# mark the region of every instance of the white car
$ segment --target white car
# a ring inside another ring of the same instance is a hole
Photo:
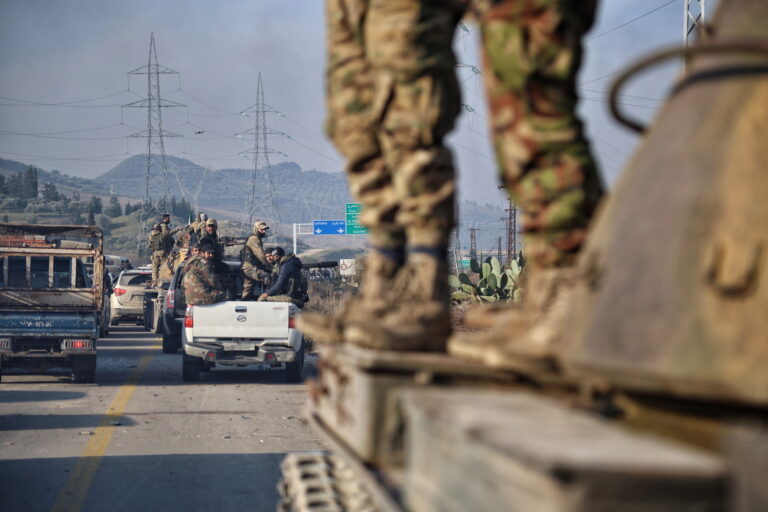
[[[146,271],[145,270],[126,270],[121,273],[116,282],[110,301],[111,310],[110,319],[110,325],[117,325],[121,320],[130,319],[140,323],[143,318],[144,308],[144,297],[146,290],[146,284],[151,280],[152,276],[151,271]]]
[[[187,306],[182,332],[182,344],[184,352],[182,359],[182,376],[184,381],[198,381],[201,373],[217,365],[240,366],[258,365],[263,368],[284,370],[288,381],[300,382],[304,361],[304,346],[302,334],[294,328],[294,318],[300,310],[290,302],[227,301],[215,304]]]

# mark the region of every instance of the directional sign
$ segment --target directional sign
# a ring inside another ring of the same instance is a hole
[[[460,264],[462,268],[466,269],[470,268],[470,260],[469,258],[465,258],[460,260]]]
[[[313,223],[313,235],[342,235],[346,234],[345,220],[315,220]]]
[[[359,216],[362,210],[362,205],[359,203],[346,203],[345,207],[346,217],[346,234],[368,234],[368,229],[359,222]]]

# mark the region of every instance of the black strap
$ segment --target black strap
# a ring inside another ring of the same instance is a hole
[[[439,246],[435,247],[431,246],[410,246],[408,250],[411,253],[419,253],[428,255],[436,259],[445,261],[447,257],[447,247],[443,246]]]

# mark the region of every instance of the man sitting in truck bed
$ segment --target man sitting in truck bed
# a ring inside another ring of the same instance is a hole
[[[307,289],[307,282],[301,271],[303,264],[299,258],[293,254],[287,255],[282,247],[277,247],[267,255],[268,261],[277,267],[277,277],[271,287],[259,297],[258,301],[285,302],[291,302],[300,308],[304,306],[308,300]]]
[[[187,304],[196,305],[212,304],[226,300],[225,290],[219,278],[216,274],[213,261],[216,249],[209,241],[204,241],[200,246],[198,256],[190,260],[185,267],[185,271],[183,279],[183,286]]]

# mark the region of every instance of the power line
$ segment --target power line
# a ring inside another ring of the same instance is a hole
[[[633,23],[658,11],[663,9],[668,6],[678,1],[679,0],[671,0],[659,6],[638,16],[610,29],[600,33],[593,36],[588,37],[583,40],[586,42],[591,41],[621,29]]]
[[[91,98],[62,102],[43,102],[31,100],[10,97],[0,96],[0,99],[28,104],[30,106],[65,106],[74,105],[78,103],[85,103],[90,101],[94,101],[120,95],[129,92],[134,93],[129,88],[121,91]]]

